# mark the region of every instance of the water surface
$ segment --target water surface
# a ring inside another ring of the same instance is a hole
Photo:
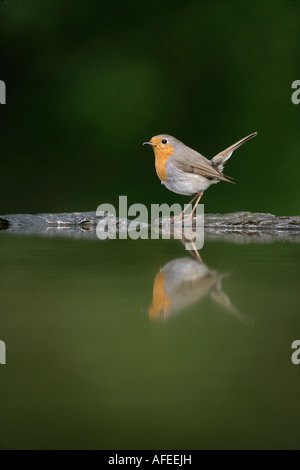
[[[106,241],[65,238],[25,237],[1,233],[0,248],[0,276],[1,322],[0,339],[5,341],[7,349],[7,364],[0,367],[1,432],[0,447],[4,449],[51,449],[58,448],[141,449],[268,448],[277,449],[300,448],[300,367],[291,363],[291,343],[300,337],[299,286],[299,243],[247,244],[243,245],[219,241],[207,241],[201,251],[202,265],[196,262],[178,240],[114,240]]]

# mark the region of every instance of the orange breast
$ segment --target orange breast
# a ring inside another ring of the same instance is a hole
[[[159,147],[154,147],[155,159],[155,166],[158,177],[163,181],[167,181],[166,163],[169,157],[173,154],[174,150],[174,148],[170,145],[166,145],[164,149],[158,148]]]
[[[149,309],[149,315],[152,319],[160,316],[169,311],[171,307],[171,302],[170,298],[166,295],[165,290],[165,278],[166,274],[163,270],[157,274],[154,282],[153,289],[153,294],[152,303]]]

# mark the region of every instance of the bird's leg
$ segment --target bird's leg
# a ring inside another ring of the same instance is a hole
[[[190,213],[189,218],[191,218],[192,220],[193,216],[193,215],[200,200],[203,194],[203,191],[201,191],[198,195],[198,197],[192,210],[191,215]]]
[[[188,241],[191,243],[193,250],[187,250],[195,260],[196,261],[200,263],[202,263],[202,259],[198,251],[194,242],[190,240]],[[188,240],[184,235],[181,240],[182,244],[185,245]]]
[[[180,220],[182,218],[186,211],[196,198],[198,195],[199,194],[195,194],[192,199],[187,205],[183,211],[177,216],[171,219],[175,220],[173,221]]]
[[[200,263],[202,263],[202,259],[198,251],[194,242],[192,241],[191,243],[195,254],[194,258]],[[190,253],[192,253],[191,250]]]

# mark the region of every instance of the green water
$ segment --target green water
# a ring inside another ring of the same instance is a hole
[[[223,242],[206,242],[201,252],[204,275],[185,283],[181,268],[196,269],[191,256],[177,240],[106,241],[53,238],[24,237],[1,234],[0,255],[1,280],[0,285],[1,319],[0,339],[6,342],[7,364],[0,366],[1,433],[0,444],[1,449],[55,449],[59,448],[138,449],[269,448],[276,449],[300,448],[300,367],[291,363],[291,343],[300,336],[299,285],[299,244],[256,244],[240,245]],[[168,275],[178,279],[173,291],[167,295],[164,289]],[[184,262],[174,263],[172,273],[166,273],[166,263],[186,257]],[[175,296],[177,311],[172,311]]]

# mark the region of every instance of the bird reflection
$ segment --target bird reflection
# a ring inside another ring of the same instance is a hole
[[[152,319],[166,319],[202,298],[208,295],[228,313],[248,326],[252,326],[252,320],[240,312],[231,302],[228,296],[222,290],[222,280],[230,274],[228,273],[220,274],[208,268],[202,261],[199,255],[193,254],[194,259],[187,257],[175,259],[167,263],[159,272],[156,276],[154,281],[152,302],[148,310],[149,317]]]

